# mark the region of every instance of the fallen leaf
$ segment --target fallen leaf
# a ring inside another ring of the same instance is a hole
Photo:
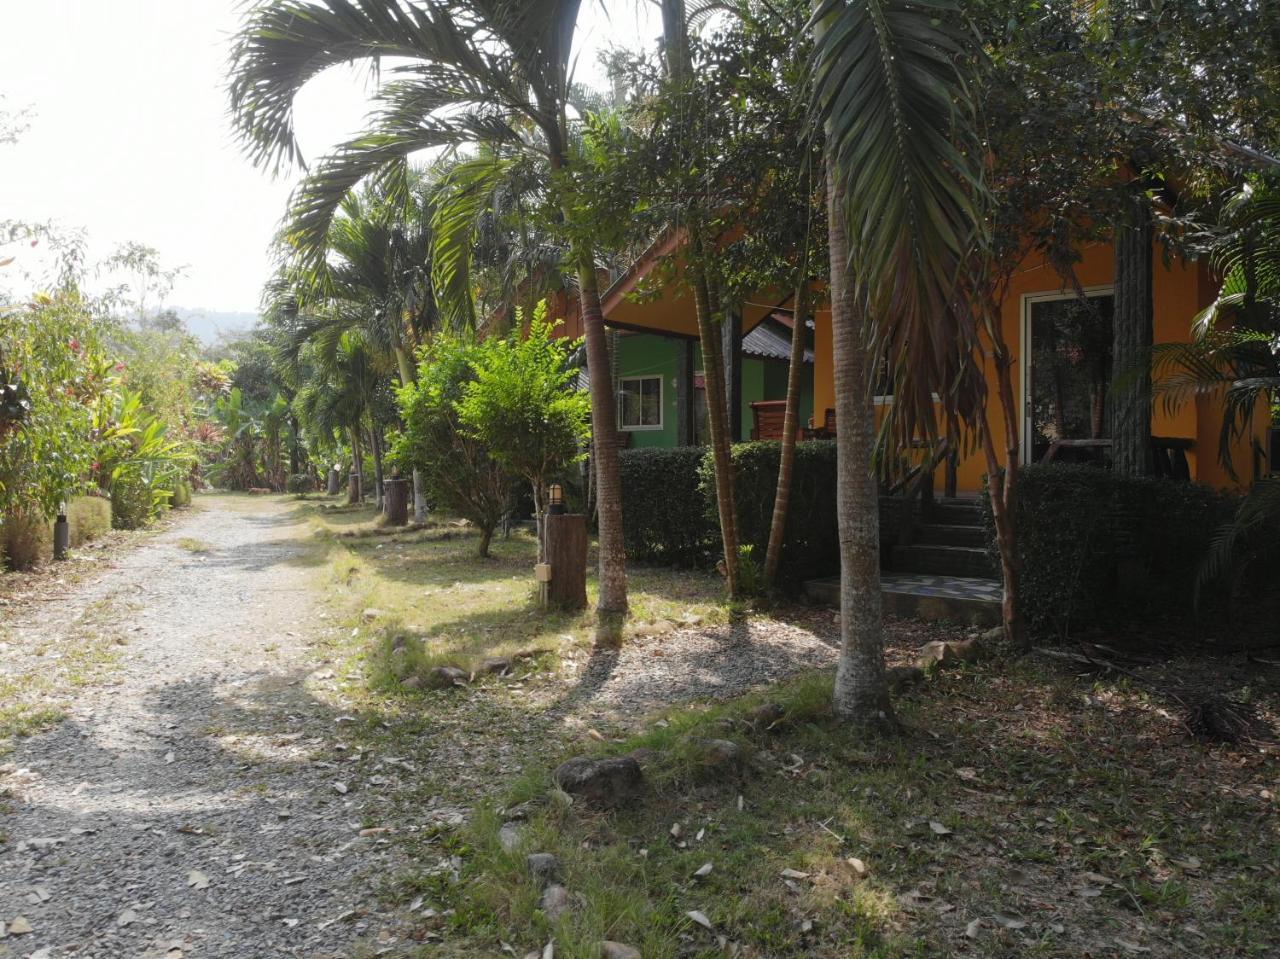
[[[1114,941],[1122,948],[1133,953],[1151,953],[1152,949],[1130,941],[1123,939],[1117,937]]]
[[[979,933],[983,920],[980,918],[976,918],[969,922],[966,927],[965,934],[968,938],[976,938]]]
[[[789,868],[784,868],[780,874],[783,878],[792,879],[806,879],[810,877],[810,873],[796,870]]]
[[[714,927],[708,918],[701,911],[695,910],[686,912],[686,916],[696,923],[711,931],[714,931]]]
[[[997,915],[993,917],[996,922],[1005,928],[1011,930],[1023,929],[1027,926],[1027,922],[1019,918]]]
[[[942,823],[938,821],[930,821],[929,824],[930,828],[935,835],[942,836],[951,835],[953,831]]]
[[[200,871],[192,869],[187,873],[187,885],[197,890],[203,890],[209,887],[210,881],[207,875]]]
[[[693,878],[702,878],[710,874],[713,869],[713,865],[711,862],[707,862],[697,869],[693,874]]]
[[[968,781],[978,781],[978,776],[977,771],[972,767],[961,767],[954,770],[955,774],[962,779]]]
[[[859,878],[864,878],[869,874],[869,870],[864,861],[856,857],[849,857],[845,860]]]

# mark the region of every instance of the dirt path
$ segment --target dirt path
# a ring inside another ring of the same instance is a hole
[[[66,721],[44,734],[21,740],[0,769],[0,873],[0,957],[303,957],[348,955],[353,941],[372,938],[382,928],[366,877],[386,870],[392,846],[375,836],[360,836],[373,797],[345,784],[344,764],[361,763],[340,742],[342,719],[307,695],[302,681],[318,661],[310,646],[326,632],[307,566],[318,556],[289,500],[210,497],[161,535],[120,558],[115,568],[44,606],[5,614],[8,645],[0,648],[0,670],[21,675],[34,648],[56,657],[86,623],[121,638],[119,664],[106,681],[78,690]]]

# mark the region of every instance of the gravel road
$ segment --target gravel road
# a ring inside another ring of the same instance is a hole
[[[368,879],[393,866],[394,849],[383,837],[360,834],[369,814],[365,793],[345,781],[363,758],[343,751],[340,717],[307,695],[303,679],[317,667],[310,645],[324,633],[324,615],[315,610],[304,525],[289,500],[215,497],[177,519],[168,530],[119,558],[113,569],[47,605],[3,614],[13,661],[42,646],[54,657],[86,610],[94,610],[93,626],[122,636],[121,661],[107,681],[78,691],[66,721],[44,734],[22,740],[0,768],[0,907],[0,957],[169,957],[324,957],[349,955],[358,940],[377,955],[394,918],[379,913]],[[0,652],[0,669],[18,668]]]

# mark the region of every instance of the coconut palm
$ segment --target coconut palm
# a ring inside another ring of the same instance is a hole
[[[294,99],[307,82],[330,67],[355,62],[395,59],[375,97],[377,108],[366,131],[320,161],[297,190],[290,214],[289,237],[302,254],[319,259],[329,225],[344,195],[371,175],[394,184],[411,154],[426,149],[482,143],[498,145],[544,157],[551,168],[572,249],[571,262],[577,274],[592,390],[592,414],[599,496],[600,612],[604,638],[617,638],[617,624],[627,605],[614,399],[592,241],[575,216],[571,129],[568,107],[572,46],[580,0],[464,0],[447,4],[430,0],[264,0],[251,9],[233,45],[230,98],[236,128],[254,161],[269,168],[302,161],[293,122]]]
[[[887,355],[895,373],[896,400],[888,426],[902,446],[918,435],[936,436],[935,391],[949,408],[970,412],[976,389],[967,364],[974,353],[974,332],[965,326],[966,311],[951,310],[966,264],[978,242],[984,194],[981,159],[964,68],[975,57],[975,39],[946,0],[813,0],[813,99],[826,133],[838,461],[837,502],[841,560],[841,651],[834,690],[836,711],[863,726],[892,725],[884,667],[879,568],[878,493],[871,467],[876,427],[870,397],[877,357]]]

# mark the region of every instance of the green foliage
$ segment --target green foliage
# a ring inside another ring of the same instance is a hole
[[[835,511],[836,449],[833,441],[797,443],[789,509],[779,569],[779,584],[786,590],[797,591],[804,581],[829,574],[839,569],[839,546]],[[753,442],[734,445],[732,452],[734,465],[741,543],[754,545],[757,556],[763,556],[767,547],[775,497],[781,446],[776,442]],[[709,461],[703,465],[703,486],[709,509],[714,511],[714,484]]]
[[[315,491],[315,480],[310,474],[304,473],[289,475],[286,484],[286,492],[300,496]]]
[[[60,502],[84,486],[92,459],[93,406],[106,386],[108,365],[102,355],[98,329],[83,298],[75,291],[64,291],[52,296],[40,294],[25,306],[0,306],[0,369],[5,370],[9,400],[24,411],[20,420],[12,416],[0,422],[0,524],[10,515],[28,512],[42,518],[53,517]]]
[[[100,484],[109,491],[113,507],[113,522],[118,528],[133,529],[142,526],[168,504],[176,487],[189,473],[194,461],[189,444],[168,438],[168,424],[145,408],[140,394],[131,392],[117,393],[113,391],[100,400],[95,418],[95,433],[98,437],[97,458]]]
[[[554,327],[545,321],[546,304],[541,303],[523,336],[519,327],[504,339],[492,338],[479,343],[472,364],[474,379],[467,383],[457,407],[462,428],[486,447],[492,457],[511,473],[528,481],[534,490],[535,503],[540,505],[542,493],[553,474],[584,458],[590,435],[590,400],[586,393],[576,388],[577,370],[568,364],[569,355],[579,344],[552,336]]]
[[[1097,625],[1185,617],[1192,613],[1197,573],[1216,529],[1234,514],[1236,499],[1203,486],[1157,479],[1122,479],[1094,466],[1056,465],[1023,467],[1013,506],[1021,571],[1021,611],[1033,633],[1061,636]],[[1131,552],[1143,570],[1136,590],[1122,594],[1117,589],[1119,555],[1124,546],[1118,531],[1127,528],[1135,531]]]
[[[392,459],[405,472],[418,468],[429,496],[437,505],[461,515],[482,530],[481,555],[487,552],[488,540],[507,507],[512,480],[509,474],[491,457],[483,444],[462,427],[458,405],[476,376],[475,365],[485,348],[470,337],[441,333],[434,337],[420,354],[417,380],[400,388],[397,397],[405,427],[392,448]]]
[[[701,447],[623,449],[619,455],[623,505],[625,510],[624,539],[626,554],[631,560],[679,567],[704,567],[719,548],[718,525],[709,518],[699,473],[706,451]]]

